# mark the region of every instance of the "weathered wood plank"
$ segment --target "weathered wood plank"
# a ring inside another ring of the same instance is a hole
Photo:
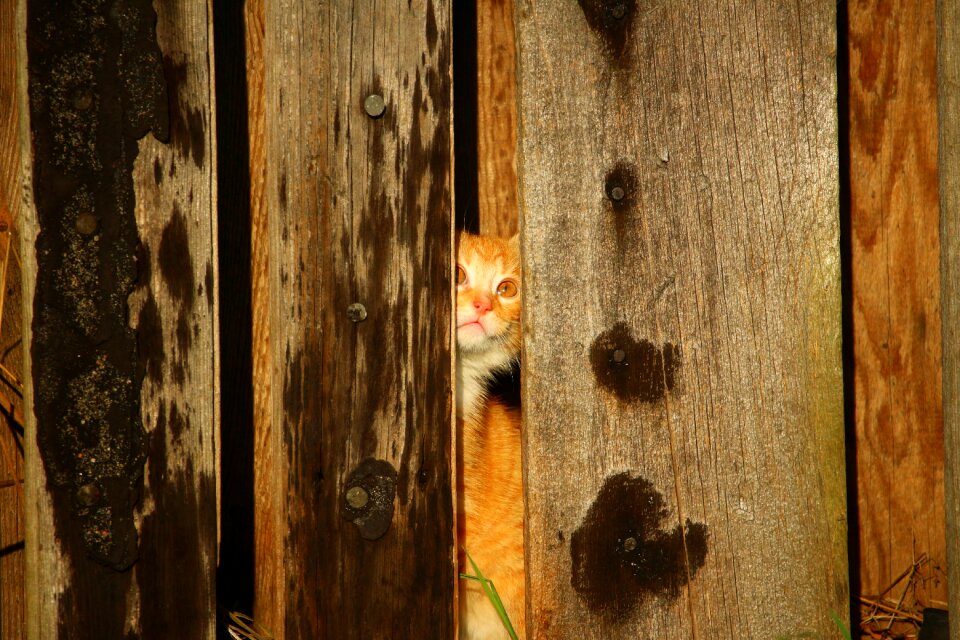
[[[141,554],[133,573],[139,584],[139,622],[141,638],[215,638],[215,577],[218,540],[220,397],[217,243],[216,120],[214,114],[212,16],[208,1],[193,0],[157,4],[157,37],[163,56],[170,117],[170,142],[162,144],[150,136],[142,140],[134,174],[137,197],[137,222],[143,249],[144,266],[139,289],[131,303],[146,373],[141,393],[143,418],[150,442],[145,505],[140,514]]]
[[[19,138],[21,113],[18,103],[17,36],[15,30],[15,4],[6,2],[0,9],[0,61],[0,118],[0,247],[0,367],[0,444],[0,640],[18,640],[25,635],[25,553],[23,428],[24,422],[22,344],[23,304],[21,282],[21,265],[18,258],[19,238],[16,228],[22,201],[21,192],[23,166]]]
[[[829,613],[847,611],[847,582],[839,284],[835,2],[652,2],[524,2],[518,4],[520,149],[519,164],[525,285],[523,379],[530,610],[528,637],[627,638],[838,637]]]
[[[517,141],[515,13],[514,0],[489,0],[477,3],[477,148],[479,220],[481,233],[507,237],[513,235],[518,228],[516,157]]]
[[[50,435],[49,410],[42,398],[51,395],[51,379],[41,377],[37,352],[45,372],[58,365],[56,352],[38,351],[38,336],[49,339],[50,322],[35,315],[26,323],[25,340],[34,347],[27,374],[28,427],[28,638],[184,637],[213,639],[217,522],[216,462],[219,397],[216,275],[214,131],[208,5],[198,0],[156,6],[156,39],[151,3],[128,3],[119,8],[100,3],[54,7],[32,0],[29,21],[33,156],[36,208],[24,207],[23,263],[36,265],[38,232],[47,247],[65,237],[68,280],[51,278],[50,265],[24,271],[24,293],[40,310],[64,290],[73,291],[81,312],[90,299],[100,317],[113,322],[105,308],[124,310],[122,321],[134,329],[135,364],[125,373],[115,351],[97,357],[105,377],[106,403],[78,387],[67,386],[70,403],[64,425],[78,433],[77,470],[70,468],[64,442]],[[62,321],[66,339],[97,352],[99,329],[86,316],[67,313]],[[104,521],[98,520],[104,500],[112,510],[126,490],[132,514],[127,525],[115,512]],[[141,250],[127,254],[114,239],[131,229]],[[123,442],[114,439],[110,420],[128,420],[131,425]],[[126,478],[97,466],[121,460]],[[149,129],[170,140],[164,144],[149,136],[134,142]],[[62,46],[61,57],[43,57]],[[109,254],[89,248],[110,245]],[[86,276],[94,264],[100,278]],[[98,120],[101,113],[113,113],[113,119]],[[122,459],[117,444],[130,449]],[[59,32],[63,41],[44,40]]]
[[[937,152],[935,2],[849,2],[851,245],[857,484],[860,584],[863,595],[876,594],[887,588],[922,553],[928,553],[934,565],[945,566],[943,471],[943,433],[941,389],[940,300]],[[940,581],[922,585],[920,599],[946,601],[947,583]]]
[[[938,117],[939,133],[938,141],[940,204],[940,265],[942,340],[942,379],[945,467],[946,534],[949,589],[949,611],[960,612],[960,3],[956,0],[937,0]],[[952,623],[950,633],[951,640],[960,640],[960,624]]]
[[[18,45],[22,39],[17,29],[17,2],[0,2],[0,266],[6,263],[6,269],[0,269],[4,291],[0,293],[0,364],[22,380],[22,304],[19,261],[15,258],[20,239],[15,234],[15,222],[19,217],[24,166],[21,156],[21,119],[25,113],[21,109],[18,82]],[[25,616],[24,489],[22,483],[24,475],[22,449],[11,427],[10,418],[5,415],[0,418],[0,640],[19,640],[25,636]],[[7,376],[0,376],[0,391],[5,408],[12,405],[20,412],[22,424],[23,402]]]
[[[279,638],[450,637],[453,632],[454,553],[451,381],[452,369],[451,50],[449,5],[428,0],[388,6],[370,2],[333,2],[320,5],[285,1],[265,4],[263,49],[265,125],[265,240],[254,252],[266,250],[267,288],[254,291],[268,306],[268,354],[260,354],[258,370],[270,362],[267,396],[269,416],[257,426],[257,457],[275,464],[273,468],[258,467],[258,578],[257,609]],[[390,469],[373,469],[365,482],[368,500],[348,509],[345,493],[362,461],[373,458],[395,470],[396,495],[371,493],[373,480],[389,485]],[[366,319],[348,315],[353,303],[364,304]],[[393,517],[386,532],[377,530],[378,514]],[[365,102],[371,94],[383,97],[384,109]],[[265,326],[257,314],[255,343]]]

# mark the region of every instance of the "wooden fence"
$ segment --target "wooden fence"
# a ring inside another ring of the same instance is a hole
[[[387,7],[375,2],[199,2],[17,0],[0,6],[0,242],[19,237],[23,325],[6,320],[20,290],[0,306],[4,415],[23,428],[24,470],[17,460],[18,435],[1,433],[0,511],[0,638],[224,638],[226,610],[249,612],[277,638],[454,638],[456,589],[453,256],[456,225],[521,236],[524,272],[523,428],[527,520],[528,638],[834,638],[859,598],[879,594],[923,553],[933,568],[919,595],[924,605],[947,606],[947,555],[956,574],[957,462],[957,388],[957,355],[956,160],[954,3],[850,3],[494,0],[473,4],[418,0]],[[375,497],[359,511],[346,501],[356,486]],[[643,554],[661,559],[639,572]]]

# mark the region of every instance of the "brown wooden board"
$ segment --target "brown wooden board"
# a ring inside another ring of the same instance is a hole
[[[270,307],[269,230],[265,197],[267,170],[265,135],[266,123],[264,84],[265,65],[264,52],[264,5],[262,0],[247,0],[244,12],[247,73],[250,173],[252,347],[253,385],[254,467],[254,617],[258,623],[278,634],[283,632],[287,601],[273,595],[281,591],[286,572],[284,558],[285,487],[284,476],[276,471],[281,468],[283,451],[278,430],[273,428],[271,413],[274,379],[271,344]]]
[[[878,9],[876,2],[849,2],[849,115],[851,210],[851,247],[858,523],[860,588],[863,595],[879,594],[923,553],[928,554],[933,565],[945,568],[943,469],[943,427],[941,405],[940,297],[937,153],[935,3],[891,2]],[[924,582],[919,597],[929,604],[946,600],[946,580]]]
[[[942,376],[945,465],[946,532],[949,587],[949,611],[960,612],[960,89],[960,4],[955,0],[938,0],[937,7],[938,123],[939,127],[940,232],[941,246],[940,258],[943,378]],[[949,633],[952,640],[960,640],[960,625],[953,622]]]
[[[20,281],[19,238],[16,234],[16,223],[23,198],[21,192],[24,168],[20,140],[22,111],[19,105],[17,51],[20,40],[17,34],[17,2],[2,2],[0,6],[0,288],[0,365],[5,369],[0,374],[0,400],[3,416],[0,420],[0,640],[19,640],[25,636],[25,586],[23,454],[21,433],[23,426],[22,373],[22,301]],[[14,408],[20,419],[12,418],[9,408]]]
[[[263,152],[251,143],[253,190],[262,161],[265,209],[253,204],[255,246],[254,315],[255,370],[265,374],[255,382],[257,539],[256,617],[279,638],[452,637],[455,573],[452,479],[452,182],[450,5],[432,0],[391,5],[343,0],[325,4],[270,1],[261,10],[248,4],[248,42],[257,42],[262,14],[263,47],[249,46],[251,77],[263,73],[262,96],[251,79],[251,101],[262,101],[264,121],[255,105],[252,136],[263,127]]]
[[[517,137],[515,16],[515,0],[487,0],[477,3],[477,150],[479,219],[481,233],[507,237],[517,232],[518,224],[516,161]]]
[[[151,3],[51,5],[32,0],[18,32],[28,34],[19,59],[24,70],[29,51],[30,128],[32,174],[24,177],[33,196],[23,210],[24,294],[32,302],[24,338],[33,353],[27,372],[27,486],[28,638],[214,638],[214,576],[217,554],[217,449],[219,405],[215,219],[215,159],[208,6],[205,2],[184,1],[152,7]],[[76,450],[46,420],[78,434]],[[93,368],[70,371],[74,352],[82,364],[92,352]],[[118,348],[113,340],[129,326],[133,340]],[[51,416],[49,399],[66,405],[64,414]],[[60,326],[63,354],[49,348]],[[66,398],[56,398],[50,385],[62,380]],[[26,106],[27,74],[20,83],[21,106]],[[49,255],[62,255],[65,267],[50,264]],[[58,309],[57,295],[68,301]]]
[[[596,2],[520,2],[518,8],[521,228],[525,278],[523,393],[528,531],[529,638],[770,638],[841,637],[830,613],[845,617],[848,609],[841,352],[836,85],[835,2]]]

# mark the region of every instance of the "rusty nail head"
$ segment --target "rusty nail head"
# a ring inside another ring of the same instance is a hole
[[[611,12],[612,16],[616,19],[621,19],[625,16],[626,12],[626,7],[623,2],[619,2],[612,7]]]
[[[373,118],[379,118],[385,111],[386,107],[384,99],[380,94],[371,94],[364,100],[364,109],[369,116]]]
[[[365,489],[359,486],[354,486],[347,490],[346,495],[346,499],[349,506],[354,509],[361,509],[366,506],[369,500],[369,494]]]
[[[626,359],[626,352],[622,349],[615,349],[612,355],[614,362],[619,363],[623,363]]]
[[[75,223],[75,227],[78,232],[83,235],[90,235],[96,231],[97,225],[97,220],[95,215],[86,211],[78,216]]]
[[[347,314],[350,320],[355,323],[361,322],[367,318],[367,312],[364,305],[360,303],[352,303],[347,310]]]
[[[627,537],[623,542],[623,547],[625,551],[629,552],[634,550],[637,546],[637,540],[633,537]]]
[[[71,102],[74,108],[78,110],[84,111],[90,108],[93,102],[93,98],[89,90],[82,88],[78,88],[74,93],[71,99]]]
[[[99,487],[93,483],[89,483],[80,487],[77,492],[77,498],[79,502],[85,506],[93,506],[101,499],[101,493]]]
[[[624,188],[618,185],[611,188],[610,192],[610,196],[612,200],[616,201],[620,201],[624,198],[626,194]]]

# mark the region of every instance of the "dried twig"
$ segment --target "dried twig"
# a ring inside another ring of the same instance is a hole
[[[15,374],[2,364],[0,364],[0,379],[13,389],[13,390],[19,397],[23,398],[23,383]]]
[[[922,616],[903,611],[893,606],[888,605],[882,602],[869,599],[861,596],[859,599],[861,603],[865,604],[896,615],[897,617],[913,621],[919,624],[923,622]]]
[[[235,640],[274,640],[274,637],[269,630],[256,622],[249,616],[245,614],[237,612],[227,612],[231,622],[227,625],[228,634]]]

